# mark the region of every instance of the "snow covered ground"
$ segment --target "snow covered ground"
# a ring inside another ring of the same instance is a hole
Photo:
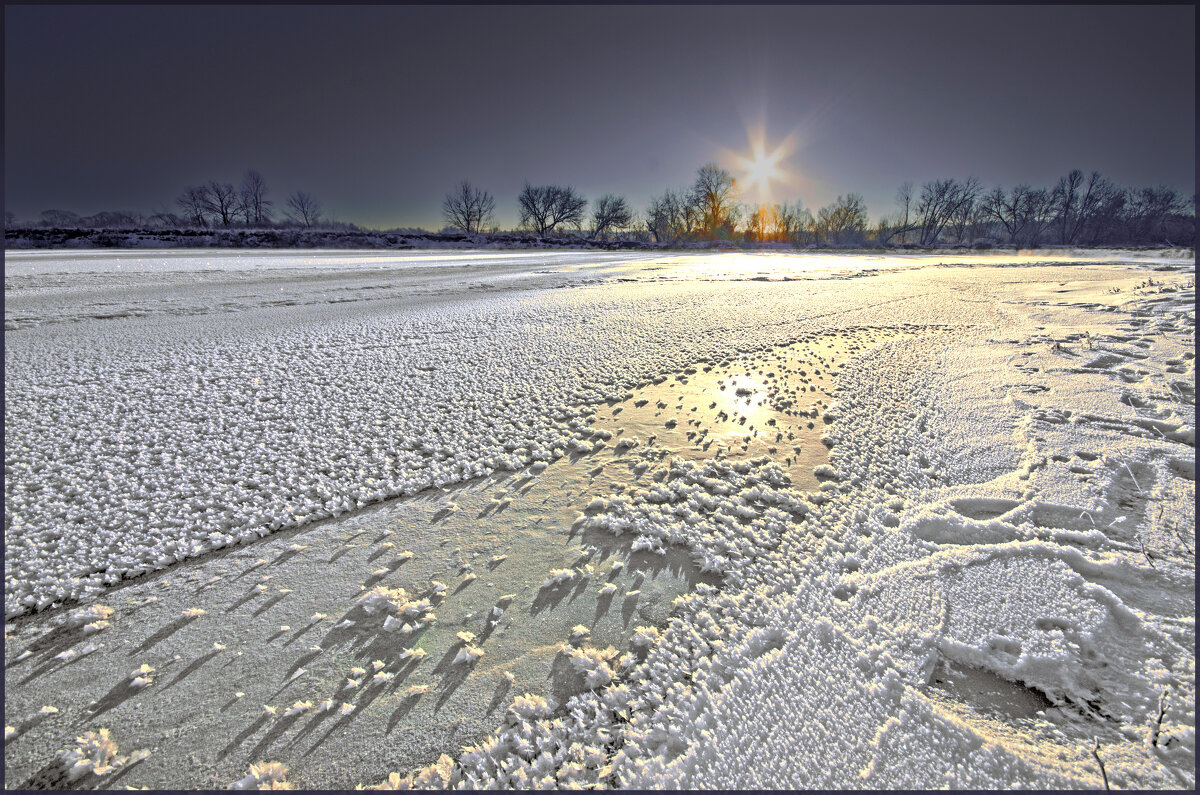
[[[911,255],[257,252],[7,253],[5,257],[6,785],[201,787],[284,779],[299,786],[597,784],[632,787],[1034,787],[1194,787],[1195,667],[1194,255],[1190,251]]]

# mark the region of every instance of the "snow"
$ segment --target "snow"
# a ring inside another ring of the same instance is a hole
[[[404,251],[366,252],[359,250],[249,250],[198,252],[186,250],[161,249],[131,252],[119,251],[81,251],[67,252],[50,250],[6,252],[5,276],[125,272],[152,273],[264,270],[396,270],[412,266],[451,267],[469,266],[490,268],[498,265],[536,261],[538,265],[592,265],[598,262],[628,260],[649,255],[610,254],[593,252],[560,252],[550,255],[540,252],[465,250],[456,252]]]
[[[409,678],[427,652],[404,637],[438,638],[443,701],[465,680],[494,704],[490,737],[445,739],[439,754],[320,781],[299,746],[269,746],[300,786],[348,787],[358,783],[665,788],[919,788],[1100,787],[1093,737],[1114,786],[1194,787],[1195,661],[1194,258],[1181,252],[1036,252],[1017,256],[647,255],[418,253],[47,255],[6,255],[6,614],[21,627],[49,627],[38,665],[97,672],[131,622],[109,600],[110,586],[231,547],[283,533],[270,556],[227,578],[199,570],[202,590],[138,608],[162,617],[163,637],[217,654],[212,630],[232,609],[215,598],[298,602],[267,646],[288,644],[335,611],[310,664],[329,687],[278,696],[290,709],[262,714],[268,740],[296,725],[372,720],[374,699],[435,697]],[[588,487],[566,494],[583,554],[539,569],[530,557],[480,541],[475,564],[511,595],[485,594],[457,540],[419,545],[408,524],[358,564],[363,582],[319,584],[291,575],[273,596],[247,572],[312,560],[332,565],[331,549],[285,537],[321,521],[333,528],[392,498],[444,499],[453,521],[532,534],[523,493],[571,466],[588,473]],[[557,638],[528,639],[560,672],[554,688],[501,670],[514,661],[493,636],[578,598],[594,624],[610,602],[625,613],[624,636],[561,614]],[[654,591],[645,560],[689,583],[655,627],[636,612]],[[124,680],[150,700],[205,664],[200,656],[168,681],[146,663]],[[244,787],[284,777],[279,769],[233,755],[221,773]],[[15,755],[46,729],[5,708]],[[466,484],[497,472],[517,473],[503,491],[471,497]],[[299,661],[258,688],[266,701],[298,679]],[[332,648],[352,650],[365,668],[321,668]],[[149,743],[133,723],[112,729],[122,742]],[[127,774],[143,782],[164,749]],[[38,697],[6,678],[9,700]],[[374,720],[404,719],[400,703]],[[448,590],[445,572],[467,574]]]

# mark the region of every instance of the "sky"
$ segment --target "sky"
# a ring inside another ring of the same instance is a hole
[[[50,208],[80,212],[171,209],[185,187],[214,180],[237,184],[251,167],[262,174],[277,206],[298,188],[318,198],[327,216],[373,228],[442,227],[441,200],[456,182],[467,179],[495,196],[500,227],[517,224],[517,195],[524,183],[571,185],[589,199],[616,192],[642,211],[653,196],[691,183],[699,166],[716,161],[742,182],[745,202],[798,200],[814,210],[851,191],[864,196],[872,220],[891,212],[900,183],[975,176],[986,185],[1049,187],[1071,169],[1098,170],[1123,186],[1170,185],[1189,195],[1195,192],[1195,6],[177,6],[5,5],[5,209],[27,220]],[[778,178],[753,183],[744,167],[756,141],[777,160]]]

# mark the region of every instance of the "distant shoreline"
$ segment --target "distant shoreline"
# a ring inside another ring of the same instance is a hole
[[[848,253],[853,251],[920,252],[963,251],[1017,252],[1028,248],[986,243],[921,246],[910,244],[882,246],[812,244],[799,246],[785,243],[748,243],[723,240],[682,242],[671,244],[632,240],[596,240],[574,235],[536,236],[517,233],[480,234],[365,231],[361,230],[279,229],[164,230],[160,229],[9,229],[5,231],[5,250],[68,249],[97,249],[128,250],[166,248],[302,249],[417,249],[444,248],[624,250],[667,251],[680,250],[797,251]],[[1036,246],[1033,250],[1118,250],[1141,251],[1169,248],[1194,249],[1192,245],[1098,245],[1094,246],[1045,244]]]

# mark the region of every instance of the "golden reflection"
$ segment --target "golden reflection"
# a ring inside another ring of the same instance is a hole
[[[629,443],[637,454],[654,451],[695,461],[716,460],[746,460],[765,456],[778,462],[795,486],[807,490],[819,487],[813,468],[828,460],[828,450],[821,440],[829,425],[824,416],[834,396],[834,356],[845,352],[842,340],[824,339],[813,343],[792,345],[759,354],[704,361],[633,391],[632,395],[593,416],[594,430],[611,434],[611,442],[618,457]]]
[[[634,389],[626,399],[612,402],[591,417],[596,438],[606,439],[616,459],[657,453],[660,457],[677,456],[693,461],[722,460],[739,461],[767,457],[780,466],[794,487],[807,491],[820,488],[820,478],[814,470],[829,460],[829,451],[824,438],[837,416],[834,406],[837,374],[844,362],[880,343],[906,333],[893,329],[857,328],[811,337],[764,352],[700,360],[690,367]]]

